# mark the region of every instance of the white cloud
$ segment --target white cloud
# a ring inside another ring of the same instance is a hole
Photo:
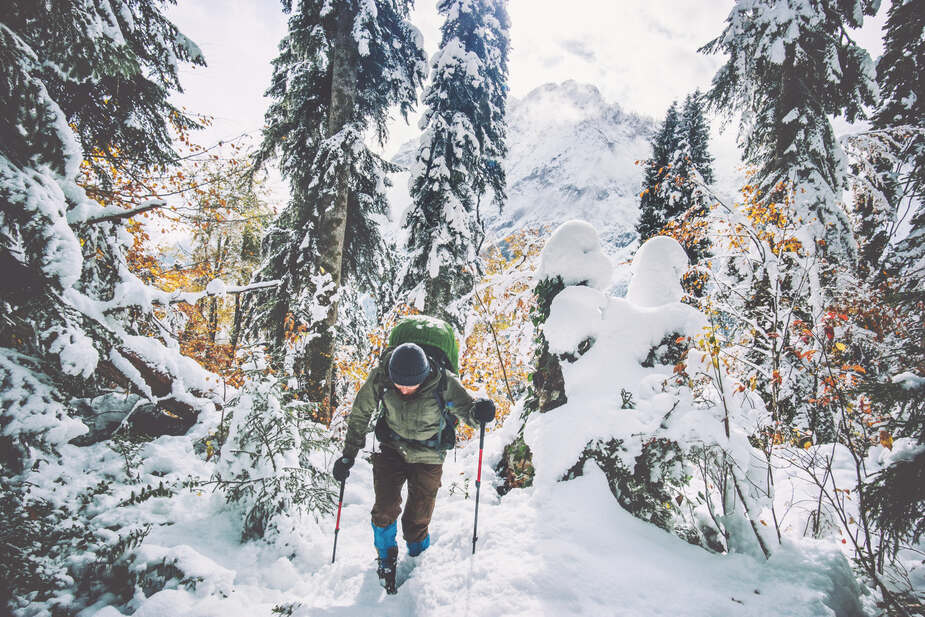
[[[512,0],[509,6],[512,22],[511,84],[513,96],[522,96],[541,83],[571,79],[596,84],[607,99],[617,102],[626,109],[660,117],[671,101],[682,97],[695,88],[707,86],[720,60],[704,57],[695,50],[720,32],[732,0],[620,0],[575,0],[567,4],[554,0]],[[576,53],[563,42],[576,41],[593,55]],[[559,62],[549,62],[549,58],[558,58]]]
[[[207,62],[207,67],[181,66],[180,77],[185,92],[175,97],[173,102],[187,107],[189,111],[214,116],[214,126],[195,135],[194,139],[204,145],[235,137],[244,132],[258,131],[263,126],[263,116],[270,101],[262,96],[269,86],[272,73],[271,61],[276,56],[278,43],[287,30],[286,18],[282,13],[279,2],[240,0],[199,0],[168,6],[167,15],[180,30],[200,46]]]

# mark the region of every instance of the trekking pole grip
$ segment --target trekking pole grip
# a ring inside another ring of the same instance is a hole
[[[337,542],[340,526],[340,521],[346,478],[341,483],[338,504],[334,541],[332,557],[332,564],[335,562]]]

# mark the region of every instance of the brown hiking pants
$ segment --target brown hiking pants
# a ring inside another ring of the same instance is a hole
[[[438,489],[441,484],[442,464],[407,463],[399,452],[384,445],[380,452],[373,455],[373,467],[375,502],[371,513],[372,523],[378,527],[387,527],[394,523],[402,512],[401,505],[402,498],[401,493],[404,483],[408,481],[408,497],[401,520],[403,537],[408,542],[420,542],[428,535],[428,527],[434,508]]]

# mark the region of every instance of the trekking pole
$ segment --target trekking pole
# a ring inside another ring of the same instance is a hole
[[[475,554],[476,549],[477,535],[478,511],[479,500],[480,492],[481,478],[482,458],[484,445],[485,431],[485,423],[483,422],[480,429],[480,439],[479,454],[478,471],[476,483],[476,491],[475,514],[473,534],[472,545],[472,554]]]
[[[332,565],[335,561],[337,542],[339,531],[339,526],[342,506],[345,486],[346,478],[341,482],[340,490],[336,523],[333,552],[332,555]]]

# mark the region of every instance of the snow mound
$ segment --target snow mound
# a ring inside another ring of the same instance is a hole
[[[228,288],[225,282],[220,278],[210,280],[206,288],[206,293],[211,296],[215,296],[224,297],[227,293]]]
[[[195,591],[197,597],[204,598],[214,594],[218,594],[226,597],[230,595],[234,584],[235,572],[226,568],[188,545],[181,544],[173,547],[165,547],[146,542],[137,551],[137,559],[135,568],[141,572],[150,564],[160,562],[166,564],[172,564],[191,580],[196,580]]]
[[[684,248],[673,238],[666,236],[655,236],[644,243],[637,252],[631,267],[632,276],[626,298],[635,305],[643,307],[654,307],[681,301],[683,294],[680,278],[688,268],[689,260]]]
[[[552,353],[567,353],[574,352],[582,341],[597,336],[602,319],[602,312],[607,305],[606,297],[598,290],[583,286],[569,286],[553,298],[550,317],[544,325],[543,330]]]
[[[676,332],[689,336],[698,335],[706,324],[706,318],[694,308],[680,303],[667,304],[656,309],[636,306],[624,299],[608,297],[600,291],[584,287],[567,287],[554,298],[548,319],[543,327],[551,352],[559,354],[576,353],[579,343],[589,338],[592,342],[590,348],[575,361],[562,363],[567,404],[546,413],[530,415],[523,435],[533,454],[537,484],[557,482],[575,462],[585,445],[593,440],[628,435],[658,424],[665,411],[656,391],[661,383],[671,375],[671,370],[660,367],[649,368],[641,366],[649,351],[669,333]],[[620,396],[625,389],[639,403],[635,414],[619,413]],[[700,417],[700,430],[719,430],[719,425]]]
[[[572,220],[561,225],[553,234],[542,251],[539,280],[561,277],[565,285],[576,285],[585,284],[596,289],[604,289],[609,285],[613,271],[613,266],[609,258],[602,252],[599,237],[593,226],[584,221]]]

